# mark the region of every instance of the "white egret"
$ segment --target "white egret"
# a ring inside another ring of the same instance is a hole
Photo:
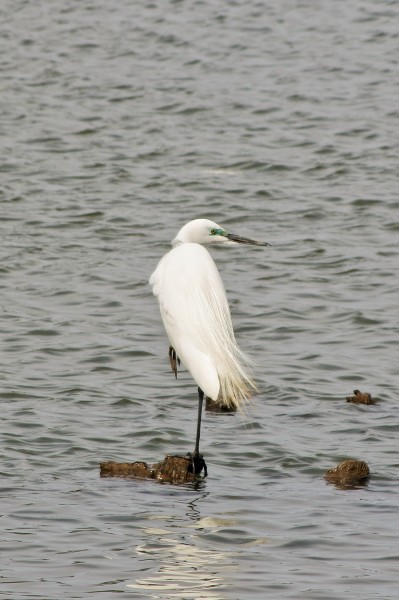
[[[198,386],[199,403],[195,449],[192,456],[194,473],[200,473],[203,467],[206,476],[206,466],[199,449],[202,406],[204,394],[223,406],[240,409],[253,394],[256,388],[251,376],[247,359],[239,348],[235,339],[228,303],[223,283],[213,259],[203,245],[216,243],[245,244],[268,246],[267,242],[259,242],[230,233],[212,221],[205,219],[196,219],[183,226],[172,242],[173,249],[162,258],[150,279],[154,295],[158,298],[162,319],[171,345],[169,352],[172,369],[177,377],[177,363],[181,360],[191,374]]]

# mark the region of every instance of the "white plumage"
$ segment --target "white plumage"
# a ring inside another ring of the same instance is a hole
[[[158,298],[162,319],[171,345],[196,382],[199,388],[210,398],[229,408],[241,408],[254,392],[255,386],[251,376],[248,361],[239,348],[235,339],[225,288],[213,259],[203,244],[222,243],[238,243],[264,245],[269,245],[229,233],[211,220],[197,219],[188,223],[181,229],[172,243],[175,247],[162,258],[150,279],[154,295]]]
[[[204,247],[196,243],[184,243],[175,247],[162,259],[150,280],[154,294],[158,297],[161,314],[166,331],[171,344],[197,384],[207,396],[227,406],[238,407],[241,401],[248,399],[254,386],[247,369],[246,361],[236,343],[224,286],[212,257]]]

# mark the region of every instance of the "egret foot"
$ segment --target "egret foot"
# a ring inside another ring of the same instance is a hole
[[[202,454],[196,452],[192,453],[187,453],[187,457],[189,457],[191,461],[191,469],[189,466],[189,472],[196,474],[194,475],[199,475],[203,469],[204,473],[204,477],[207,477],[208,472],[207,470],[207,466]]]
[[[175,374],[175,378],[177,379],[177,366],[181,367],[180,366],[180,360],[176,353],[175,348],[174,350],[173,346],[169,346],[169,359],[172,372]]]

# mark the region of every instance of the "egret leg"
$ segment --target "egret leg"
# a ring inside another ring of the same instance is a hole
[[[194,454],[197,455],[199,454],[200,430],[201,431],[202,409],[203,405],[204,393],[201,388],[198,387],[198,408],[197,427],[196,438]]]
[[[198,408],[197,427],[195,447],[194,453],[190,454],[192,463],[192,472],[196,474],[200,474],[203,469],[205,478],[207,475],[207,467],[205,461],[203,457],[199,452],[200,433],[201,429],[202,412],[204,393],[201,388],[198,387]]]
[[[175,348],[174,350],[173,346],[169,346],[169,359],[172,372],[174,372],[176,380],[177,378],[177,366],[180,366],[180,360],[176,353]]]

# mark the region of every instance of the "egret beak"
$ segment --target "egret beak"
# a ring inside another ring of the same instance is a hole
[[[243,237],[242,236],[231,233],[227,233],[226,236],[230,241],[241,244],[253,245],[262,246],[270,246],[270,244],[266,242],[264,242],[258,241]]]

